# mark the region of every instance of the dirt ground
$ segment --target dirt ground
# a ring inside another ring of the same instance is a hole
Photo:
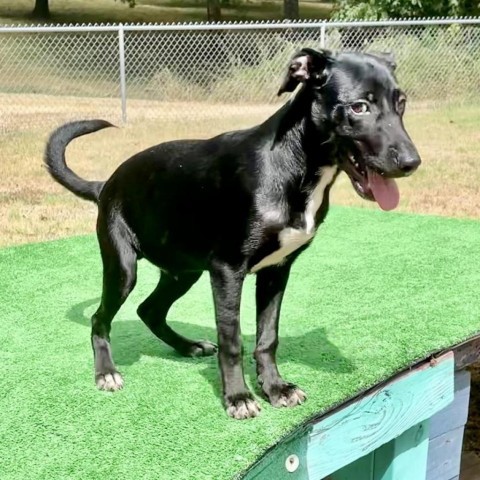
[[[464,449],[467,451],[474,451],[480,458],[480,362],[469,368],[472,376],[471,391],[471,398],[469,410],[469,418],[464,439]]]
[[[94,231],[96,207],[76,198],[51,180],[42,165],[43,150],[48,134],[55,125],[72,118],[72,112],[79,118],[101,117],[119,123],[119,101],[111,99],[94,99],[46,97],[37,95],[0,95],[2,114],[0,118],[0,246],[46,240]],[[478,166],[478,147],[480,143],[480,104],[452,104],[439,107],[423,103],[409,105],[406,116],[406,125],[422,156],[423,165],[411,178],[400,180],[401,202],[400,211],[461,217],[480,218],[480,170]],[[96,134],[76,140],[68,149],[68,162],[80,176],[90,179],[105,179],[128,156],[151,145],[175,138],[206,138],[224,131],[252,126],[262,121],[276,109],[270,105],[189,104],[141,101],[129,101],[129,121],[126,127],[105,130]],[[480,365],[472,367],[472,397],[469,422],[465,440],[466,449],[480,453]],[[356,196],[347,177],[341,174],[332,192],[332,204],[376,208],[373,204],[367,203]]]

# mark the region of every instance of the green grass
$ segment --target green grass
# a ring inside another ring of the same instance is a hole
[[[183,359],[151,335],[135,314],[137,304],[155,287],[157,270],[141,262],[138,285],[114,322],[112,336],[114,356],[127,382],[124,390],[110,395],[94,389],[88,320],[98,303],[101,280],[100,261],[95,237],[87,236],[0,250],[2,323],[2,344],[0,348],[1,395],[0,450],[2,480],[106,479],[229,479],[248,467],[263,451],[305,420],[435,351],[454,344],[480,331],[479,222],[343,208],[334,208],[315,242],[294,267],[285,302],[280,331],[279,366],[287,379],[300,385],[310,396],[304,405],[291,410],[275,409],[264,402],[260,418],[241,422],[227,418],[221,407],[219,378],[216,359]],[[215,340],[214,321],[208,280],[206,275],[172,311],[170,323],[185,335]],[[246,381],[254,385],[254,330],[253,277],[249,278],[244,292],[242,322],[245,344]]]
[[[51,16],[50,23],[151,23],[207,21],[206,1],[152,0],[137,0],[137,7],[131,8],[117,0],[50,0]],[[282,1],[262,1],[254,0],[247,3],[240,3],[222,8],[222,19],[226,21],[269,20],[282,19]],[[0,24],[23,23],[39,23],[30,17],[34,4],[33,0],[2,0],[0,7]],[[333,4],[327,1],[300,1],[300,17],[306,19],[324,19],[329,18]]]

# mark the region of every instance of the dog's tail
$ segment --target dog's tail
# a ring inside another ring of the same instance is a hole
[[[95,202],[97,202],[101,191],[105,183],[100,181],[88,181],[81,178],[76,174],[67,166],[65,158],[65,152],[66,148],[71,141],[76,138],[115,125],[103,120],[91,120],[87,121],[80,121],[68,123],[60,127],[53,132],[50,137],[47,144],[44,157],[44,161],[52,177],[63,186],[81,198]]]

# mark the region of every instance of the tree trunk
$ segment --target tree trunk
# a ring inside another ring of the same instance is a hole
[[[221,13],[220,0],[207,0],[207,17],[208,21],[212,21],[217,22],[221,21]]]
[[[298,0],[284,0],[284,15],[283,15],[285,19],[298,19],[299,17],[299,5]]]
[[[49,7],[49,0],[35,0],[35,6],[32,15],[35,18],[41,19],[45,19],[49,18],[50,14]]]

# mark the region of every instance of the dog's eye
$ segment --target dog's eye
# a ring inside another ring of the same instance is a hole
[[[370,113],[370,109],[368,104],[365,102],[356,102],[350,105],[350,109],[354,114],[358,115],[362,115]]]

